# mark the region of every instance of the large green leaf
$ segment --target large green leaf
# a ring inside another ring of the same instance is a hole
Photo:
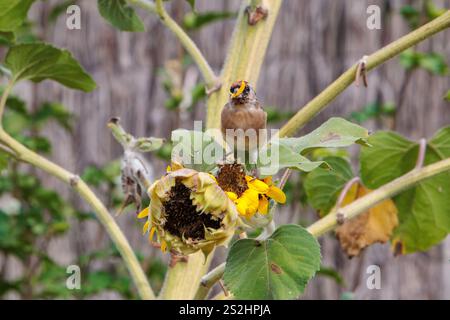
[[[70,52],[52,46],[48,44],[40,43],[34,43],[30,44],[22,44],[11,47],[7,54],[5,61],[5,65],[12,73],[13,80],[16,82],[22,80],[30,80],[35,82],[39,82],[48,79],[56,81],[70,88],[81,90],[87,92],[91,91],[96,88],[96,84],[91,77],[80,65],[73,57]]]
[[[322,124],[319,128],[304,136],[297,138],[286,138],[286,145],[290,146],[295,151],[299,153],[304,153],[313,148],[331,148],[346,147],[355,143],[366,144],[366,139],[369,137],[367,129],[341,118],[330,118],[329,120]]]
[[[393,132],[386,132],[382,131],[371,135],[368,141],[372,146],[362,148],[360,157],[361,169],[361,177],[366,187],[370,189],[375,189],[388,182],[404,174],[413,169],[417,158],[418,150],[418,144],[410,141]]]
[[[133,8],[129,6],[125,0],[98,0],[98,7],[99,11],[102,16],[115,27],[122,31],[139,32],[145,31],[144,25],[139,16],[138,16]]]
[[[237,299],[295,299],[303,292],[308,282],[320,268],[320,262],[321,258],[319,245],[317,241],[308,231],[297,225],[283,225],[276,230],[267,240],[259,241],[252,239],[245,239],[239,240],[233,244],[227,258],[224,276],[225,285]]]
[[[309,204],[315,209],[319,211],[321,216],[326,215],[333,207],[336,203],[339,194],[344,186],[353,176],[352,170],[348,161],[339,157],[328,157],[323,160],[330,165],[331,169],[318,168],[308,174],[304,181],[304,186],[308,199]]]
[[[446,172],[433,177],[402,193],[394,198],[395,203],[398,210],[399,225],[395,230],[391,240],[394,246],[395,251],[403,254],[426,250],[442,241],[450,231],[450,216],[449,212],[450,204],[450,173]],[[373,148],[362,148],[361,161],[361,175],[364,182],[369,187],[376,188],[408,172],[415,167],[418,150],[417,144],[392,133],[380,132],[373,135],[369,140]],[[428,142],[425,157],[424,166],[446,158],[450,157],[450,126],[441,130]]]
[[[193,130],[177,129],[172,132],[172,137],[173,147],[171,152],[172,154],[171,158],[183,164],[185,167],[194,169],[200,171],[207,172],[213,169],[219,161],[223,161],[226,152],[220,144],[216,141],[212,135],[207,132]]]
[[[366,139],[368,136],[368,130],[341,118],[331,118],[312,132],[304,136],[297,138],[281,138],[273,140],[269,143],[267,148],[263,148],[260,152],[258,159],[262,175],[274,175],[280,170],[286,168],[292,168],[302,171],[309,172],[320,166],[327,166],[323,161],[311,161],[302,155],[311,150],[318,148],[331,148],[346,147],[355,143],[366,144]],[[274,152],[278,152],[278,157],[274,156]]]
[[[0,0],[0,31],[13,31],[17,28],[22,25],[23,21],[26,19],[28,11],[35,0]]]
[[[287,142],[285,138],[282,138],[277,141],[273,141],[268,144],[269,149],[264,148],[262,149],[258,158],[259,163],[258,165],[261,175],[264,176],[274,175],[282,169],[287,168],[295,169],[306,172],[310,172],[320,166],[326,166],[326,163],[322,161],[312,161],[295,151]],[[274,156],[276,152],[279,156]],[[267,154],[267,156],[262,156],[263,154]]]

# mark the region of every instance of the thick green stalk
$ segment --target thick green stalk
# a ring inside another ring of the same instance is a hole
[[[317,96],[302,108],[280,129],[279,134],[280,137],[292,136],[321,111],[342,92],[355,81],[358,64],[355,64]],[[379,50],[367,57],[366,71],[368,71],[378,66],[407,49],[443,30],[450,27],[450,10],[423,26],[403,37],[393,42],[387,46]]]
[[[260,72],[271,37],[272,33],[283,0],[253,0],[251,1],[245,1],[241,7],[236,26],[234,30],[228,53],[221,75],[220,79],[222,86],[219,90],[211,94],[207,103],[207,128],[220,128],[220,121],[221,111],[224,105],[228,102],[229,96],[229,88],[232,83],[239,80],[247,80],[252,86],[256,87]],[[253,26],[249,25],[247,20],[246,9],[250,5],[253,7],[260,5],[268,10],[268,16]]]
[[[228,100],[228,88],[230,83],[239,79],[246,80],[253,84],[257,82],[258,77],[275,22],[282,2],[281,0],[265,0],[263,1],[247,0],[241,7],[239,16],[236,24],[227,58],[221,76],[220,81],[223,85],[220,90],[214,92],[209,96],[207,104],[207,128],[220,128],[220,113],[222,108]],[[198,253],[189,256],[188,262],[179,262],[172,268],[168,271],[162,293],[160,297],[164,299],[194,299],[202,277],[208,271],[212,257],[214,252],[210,253],[208,260],[204,263],[203,253]],[[248,25],[245,9],[250,5],[261,5],[268,10],[268,17],[253,26]]]

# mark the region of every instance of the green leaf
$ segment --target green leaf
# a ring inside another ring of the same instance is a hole
[[[8,164],[9,158],[8,154],[7,154],[0,149],[0,172],[7,168]]]
[[[427,54],[423,54],[420,59],[419,62],[420,67],[421,67],[430,72],[431,74],[443,76],[447,74],[448,70],[448,67],[444,57],[442,55],[435,53],[429,53]]]
[[[322,161],[311,161],[302,155],[314,149],[321,148],[334,148],[350,146],[355,143],[365,144],[368,134],[367,130],[342,118],[331,118],[314,131],[304,136],[297,138],[282,138],[270,142],[267,147],[261,150],[259,156],[259,166],[262,175],[273,175],[283,168],[292,168],[302,171],[309,172],[320,166],[328,166]],[[276,155],[278,151],[278,162]]]
[[[399,59],[400,63],[407,71],[411,71],[419,66],[419,56],[416,52],[411,49],[407,49],[399,55]]]
[[[450,102],[450,90],[445,94],[444,99],[445,100]]]
[[[0,31],[14,31],[17,27],[21,26],[24,20],[26,19],[28,11],[35,0],[0,0]]]
[[[186,0],[189,4],[190,5],[192,10],[194,11],[195,9],[195,4],[196,0]]]
[[[282,138],[270,142],[267,147],[263,148],[260,152],[258,158],[259,162],[258,166],[261,170],[261,175],[273,175],[283,168],[290,168],[302,171],[309,172],[321,166],[326,167],[326,163],[322,161],[311,161],[302,155],[312,150],[319,148],[334,148],[350,146],[355,143],[366,144],[366,139],[368,136],[368,130],[341,118],[331,118],[312,132],[304,136],[297,138]],[[278,162],[277,157],[275,151],[278,153]]]
[[[86,73],[76,60],[72,56],[70,52],[42,43],[33,43],[31,44],[22,44],[11,47],[6,56],[5,63],[6,67],[10,69],[15,82],[22,80],[30,80],[35,82],[39,82],[47,79],[51,79],[71,88],[89,92],[97,87],[90,75]]]
[[[233,12],[223,11],[211,11],[207,12],[198,13],[190,12],[185,15],[183,19],[183,26],[185,29],[194,30],[200,29],[206,25],[223,20],[228,19],[234,18],[237,14]]]
[[[416,186],[402,193],[394,198],[395,203],[398,210],[399,225],[395,230],[391,240],[396,253],[406,254],[426,250],[443,240],[450,231],[450,217],[448,209],[450,205],[450,173],[446,172],[421,182]],[[379,132],[370,137],[369,142],[374,146],[370,148],[363,148],[361,155],[361,177],[366,186],[370,188],[376,188],[397,178],[410,171],[415,167],[418,151],[418,144],[407,140],[396,134],[388,132]],[[441,130],[428,142],[424,162],[424,166],[450,157],[450,126]]]
[[[75,4],[78,1],[76,0],[65,0],[60,3],[55,4],[51,9],[49,14],[48,18],[50,22],[56,22],[57,18],[61,15],[65,13],[66,13],[67,8],[71,5]]]
[[[307,175],[304,181],[304,186],[308,199],[309,204],[315,209],[319,211],[321,216],[326,215],[333,208],[342,189],[347,182],[354,176],[350,165],[348,161],[339,157],[328,157],[324,159],[330,166],[332,168],[329,170],[318,168],[308,174]]]
[[[427,15],[430,20],[432,20],[438,17],[443,14],[448,10],[446,9],[437,7],[432,0],[426,0],[425,3],[425,10]]]
[[[274,123],[282,121],[288,120],[294,116],[295,112],[290,111],[284,112],[279,110],[279,108],[270,106],[265,106],[265,110],[267,114],[267,122],[270,123]]]
[[[73,114],[63,105],[59,103],[53,102],[45,102],[33,113],[32,118],[33,124],[39,128],[46,124],[48,120],[54,120],[58,122],[61,126],[67,130],[70,130],[72,126],[71,120],[73,119]]]
[[[293,150],[299,153],[305,153],[314,148],[331,148],[346,147],[356,143],[366,145],[366,139],[369,135],[367,129],[341,118],[331,118],[318,128],[307,135],[297,138],[286,138],[286,144],[291,146]]]
[[[410,5],[405,5],[401,7],[400,12],[400,13],[404,19],[408,22],[411,28],[416,28],[419,24],[420,17],[420,13],[417,9]]]
[[[335,281],[336,283],[337,284],[342,287],[346,287],[347,286],[345,280],[341,274],[335,269],[331,267],[329,267],[321,266],[320,270],[318,271],[316,275],[318,276],[322,276],[327,277]]]
[[[122,31],[137,32],[142,32],[146,30],[142,21],[133,8],[129,6],[125,0],[98,0],[98,8],[101,15],[104,18],[116,28]]]
[[[224,283],[237,299],[294,299],[302,294],[308,282],[320,268],[320,247],[316,239],[305,229],[297,225],[282,225],[268,239],[261,241],[250,239],[237,240],[232,246],[227,258],[224,276]]]
[[[171,151],[172,154],[171,159],[181,163],[186,167],[200,171],[207,172],[213,169],[220,160],[224,159],[225,151],[221,145],[214,139],[214,137],[207,132],[182,129],[172,131],[172,137],[173,147]]]
[[[418,152],[418,144],[410,141],[393,132],[386,132],[380,131],[370,136],[368,141],[373,147],[363,147],[361,150],[360,160],[361,166],[361,177],[364,185],[370,189],[375,189],[406,173],[414,168]]]
[[[273,141],[268,144],[268,147],[262,149],[258,158],[258,167],[262,176],[269,176],[274,175],[281,170],[285,168],[290,168],[306,172],[310,172],[320,166],[328,166],[324,161],[312,161],[296,152],[289,143],[286,138],[282,138],[277,141]],[[267,153],[267,157],[263,155]]]
[[[349,120],[353,121],[360,124],[365,122],[371,119],[378,118],[382,116],[392,116],[395,112],[396,108],[394,104],[390,103],[371,102],[364,106],[361,111],[352,112],[350,115]]]
[[[409,49],[400,54],[400,63],[406,70],[410,71],[417,68],[422,68],[434,75],[438,75],[443,76],[448,73],[448,66],[445,60],[445,57],[439,54],[433,52],[429,53],[424,53],[415,51],[411,49]]]
[[[0,31],[0,45],[4,45],[9,46],[13,45],[15,41],[15,34],[12,32],[4,32]]]

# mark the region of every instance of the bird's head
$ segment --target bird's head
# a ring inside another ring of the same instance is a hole
[[[230,99],[233,101],[242,103],[243,102],[247,101],[252,93],[253,92],[251,87],[248,83],[247,81],[238,81],[232,84],[230,88]]]

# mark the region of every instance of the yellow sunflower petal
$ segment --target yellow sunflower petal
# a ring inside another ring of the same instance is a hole
[[[140,219],[147,217],[149,214],[149,207],[147,207],[141,211],[138,215],[137,218]]]
[[[286,201],[286,196],[284,192],[282,190],[275,186],[270,186],[268,192],[267,191],[267,196],[279,203],[283,205]]]
[[[217,180],[215,176],[211,174],[208,175],[217,183]]]
[[[262,194],[266,193],[268,191],[269,187],[266,183],[258,179],[252,179],[254,180],[247,181],[248,186],[253,189]]]
[[[248,205],[248,206],[257,208],[259,203],[259,195],[257,191],[252,189],[248,189],[243,193],[242,198],[243,198],[247,201]]]
[[[230,200],[235,201],[239,198],[238,197],[236,193],[232,192],[226,192],[227,195]]]
[[[266,184],[270,186],[271,185],[273,184],[272,177],[273,176],[269,176],[263,179],[263,180]]]
[[[163,253],[165,253],[167,248],[167,242],[163,240],[161,243],[161,248],[160,248]]]
[[[156,230],[156,227],[152,227],[150,231],[149,240],[151,242],[153,242],[153,238]]]
[[[269,202],[267,198],[264,196],[262,196],[259,201],[258,211],[259,213],[264,215],[268,213]]]
[[[146,221],[143,227],[142,231],[143,235],[147,232],[150,224],[150,221]]]
[[[236,207],[237,210],[240,215],[245,216],[247,211],[247,208],[248,206],[246,201],[242,199],[239,199],[241,200],[237,202]]]

